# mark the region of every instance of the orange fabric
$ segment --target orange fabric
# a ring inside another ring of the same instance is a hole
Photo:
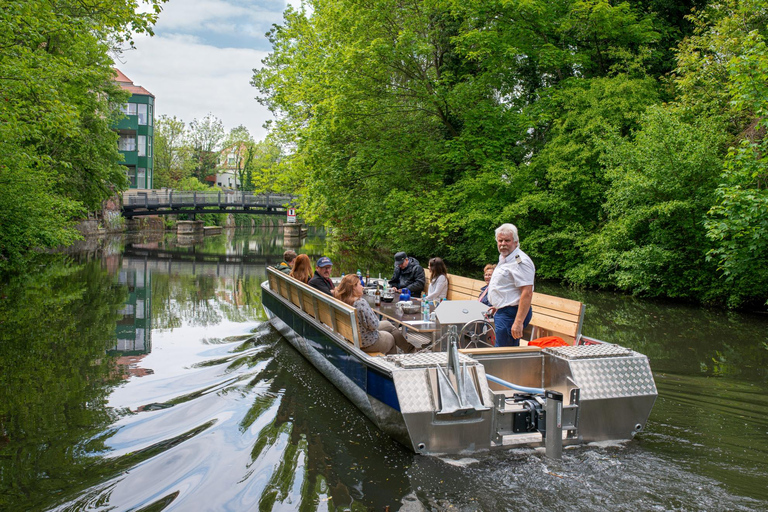
[[[557,336],[546,336],[548,337],[543,337],[532,340],[527,344],[530,346],[536,346],[544,348],[547,347],[553,347],[568,346],[568,344],[561,338]]]

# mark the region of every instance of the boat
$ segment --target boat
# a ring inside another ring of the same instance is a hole
[[[501,448],[528,446],[544,448],[548,457],[560,457],[564,446],[601,441],[626,441],[644,429],[658,393],[647,357],[633,350],[582,335],[584,304],[534,292],[531,338],[554,334],[567,344],[544,348],[532,345],[517,347],[493,347],[486,340],[493,327],[482,317],[483,304],[472,299],[484,282],[449,275],[449,299],[436,307],[433,324],[406,320],[407,315],[397,317],[411,336],[433,335],[416,353],[386,355],[365,353],[360,347],[355,308],[269,267],[266,281],[261,284],[263,306],[273,327],[380,429],[415,453],[429,455],[469,454]]]

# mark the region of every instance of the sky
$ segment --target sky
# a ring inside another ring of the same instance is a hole
[[[144,87],[156,97],[156,118],[162,115],[175,116],[188,124],[195,118],[200,119],[210,113],[223,121],[226,132],[239,125],[245,125],[255,140],[262,140],[266,134],[263,124],[272,117],[271,113],[256,101],[257,90],[249,84],[254,68],[261,67],[261,61],[271,48],[265,35],[272,25],[282,23],[282,14],[288,3],[299,3],[283,0],[168,0],[158,18],[153,37],[139,35],[134,39],[136,49],[122,53],[115,65],[137,85]]]

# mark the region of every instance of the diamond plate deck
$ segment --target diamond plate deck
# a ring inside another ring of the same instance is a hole
[[[597,344],[595,345],[582,345],[574,346],[545,348],[542,352],[570,360],[604,358],[610,358],[627,356],[631,356],[635,353],[630,349],[612,344]]]
[[[433,403],[432,390],[427,373],[427,371],[416,371],[401,370],[393,372],[393,379],[396,387],[400,409],[403,414],[422,412],[432,412],[437,407]]]
[[[589,400],[615,398],[648,395],[656,395],[657,391],[648,360],[645,356],[639,355],[635,357],[623,357],[574,360],[569,362],[574,380],[581,390],[581,400]]]
[[[398,366],[407,369],[425,368],[430,367],[447,365],[449,355],[445,352],[426,352],[415,354],[400,354],[387,356],[387,360],[394,363]],[[475,359],[460,353],[459,356],[459,364],[475,365],[479,364]]]

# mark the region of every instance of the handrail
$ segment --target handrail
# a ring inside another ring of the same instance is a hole
[[[356,348],[360,348],[360,339],[358,326],[356,318],[356,309],[349,305],[316,289],[288,276],[282,272],[272,267],[267,267],[267,273],[274,275],[277,279],[281,279],[289,285],[309,293],[313,298],[326,304],[333,310],[339,311],[349,317],[352,333],[353,343]],[[335,332],[340,334],[337,328],[335,315],[332,312],[331,317],[332,326],[328,326]],[[272,290],[278,295],[280,295],[279,290]],[[298,301],[304,306],[301,297]],[[302,312],[306,312],[303,306],[301,308]],[[294,307],[295,305],[288,299]]]

